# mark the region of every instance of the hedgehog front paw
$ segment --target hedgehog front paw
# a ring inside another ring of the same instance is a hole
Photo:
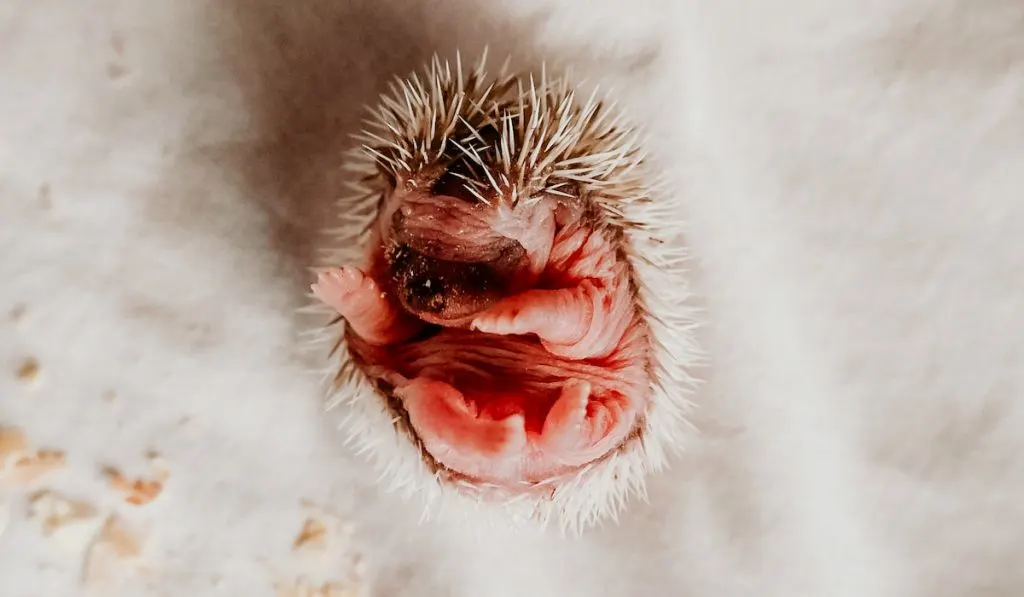
[[[311,288],[315,296],[325,304],[333,309],[345,319],[353,332],[371,344],[382,345],[403,341],[409,338],[419,330],[422,324],[399,310],[389,299],[374,279],[353,266],[344,266],[322,272]]]

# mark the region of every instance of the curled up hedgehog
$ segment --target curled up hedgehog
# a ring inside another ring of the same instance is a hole
[[[669,194],[660,194],[644,158],[639,135],[594,93],[581,99],[566,76],[486,74],[486,55],[470,70],[435,58],[423,71],[395,81],[382,97],[344,165],[355,194],[338,202],[342,225],[329,231],[332,249],[311,290],[317,307],[330,315],[320,339],[327,341],[331,404],[345,408],[343,428],[352,443],[369,456],[389,488],[425,498],[427,507],[479,505],[512,520],[555,521],[565,531],[578,532],[607,516],[617,517],[632,494],[644,495],[647,474],[662,468],[687,431],[688,397],[696,384],[688,371],[697,359],[684,267],[681,208]]]

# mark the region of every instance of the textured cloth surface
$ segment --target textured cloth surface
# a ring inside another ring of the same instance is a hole
[[[350,550],[364,555],[368,591],[378,596],[891,596],[910,597],[1010,596],[1024,594],[1024,410],[1024,4],[1014,0],[796,1],[791,2],[638,0],[487,2],[200,0],[8,0],[0,6],[0,359],[0,424],[22,426],[34,444],[66,450],[69,465],[36,485],[87,499],[148,531],[144,557],[150,570],[124,582],[123,595],[274,595],[273,583],[305,574],[316,583],[348,574],[349,554],[331,552],[314,566],[292,554],[291,543],[305,517],[301,499],[328,505],[355,527]],[[651,149],[685,197],[698,293],[708,320],[701,337],[711,359],[689,454],[651,484],[649,504],[636,502],[620,522],[577,539],[418,521],[418,513],[374,488],[374,479],[318,410],[316,387],[296,349],[295,309],[303,302],[316,227],[339,190],[338,153],[389,76],[413,69],[435,52],[475,54],[486,44],[528,66],[550,59],[615,89],[622,108],[654,134]],[[3,486],[0,501],[11,517],[0,539],[0,596],[69,597],[81,594],[82,552],[57,549],[27,516],[28,490]],[[161,452],[172,468],[163,496],[148,506],[129,508],[111,496],[99,466],[144,473],[148,449]],[[28,356],[40,362],[39,380],[29,385],[12,374]]]

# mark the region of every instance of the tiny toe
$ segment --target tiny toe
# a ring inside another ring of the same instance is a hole
[[[360,287],[360,280],[356,280],[351,271],[355,268],[344,267],[330,270],[320,273],[316,282],[311,287],[315,296],[321,301],[334,309],[343,315],[348,311],[352,296]]]
[[[367,283],[373,284],[372,278],[368,278],[360,269],[350,266],[343,266],[333,273],[342,285],[352,288],[355,288]]]
[[[395,396],[401,399],[413,425],[417,429],[424,444],[431,453],[438,455],[458,451],[465,458],[497,464],[505,459],[522,451],[527,441],[523,415],[512,415],[499,420],[482,419],[475,416],[476,410],[459,390],[442,381],[418,377],[395,390]]]
[[[416,333],[420,328],[420,323],[398,311],[381,291],[375,280],[355,267],[346,266],[321,273],[316,284],[312,286],[314,296],[341,315],[355,333],[368,342],[381,345],[406,339]]]
[[[592,388],[590,383],[586,381],[573,379],[566,382],[559,397],[548,413],[545,419],[542,432],[542,437],[546,446],[550,449],[569,449],[578,445],[582,442]]]
[[[523,333],[516,328],[514,318],[504,314],[498,313],[486,313],[473,320],[471,324],[471,330],[486,333],[498,335],[510,335]]]

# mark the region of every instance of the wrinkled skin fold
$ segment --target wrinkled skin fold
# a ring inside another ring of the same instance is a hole
[[[425,513],[490,512],[502,520],[557,521],[563,530],[577,531],[623,511],[630,496],[643,496],[649,474],[664,468],[687,436],[689,399],[697,385],[688,368],[700,361],[687,282],[683,208],[676,195],[664,192],[642,146],[642,136],[596,93],[578,94],[568,76],[487,73],[485,56],[472,69],[436,58],[422,71],[396,80],[369,113],[355,147],[341,164],[351,194],[338,200],[337,222],[326,225],[325,259],[318,264],[310,310],[325,317],[311,336],[325,349],[329,407],[343,407],[344,440],[372,462],[385,488],[424,503]]]
[[[312,291],[347,321],[350,350],[366,372],[400,400],[426,450],[438,462],[468,478],[511,487],[541,482],[603,457],[619,445],[632,430],[647,401],[648,330],[635,305],[629,267],[596,214],[581,207],[584,201],[545,196],[528,204],[486,203],[467,197],[393,191],[381,212],[365,266],[345,265],[321,273]]]

